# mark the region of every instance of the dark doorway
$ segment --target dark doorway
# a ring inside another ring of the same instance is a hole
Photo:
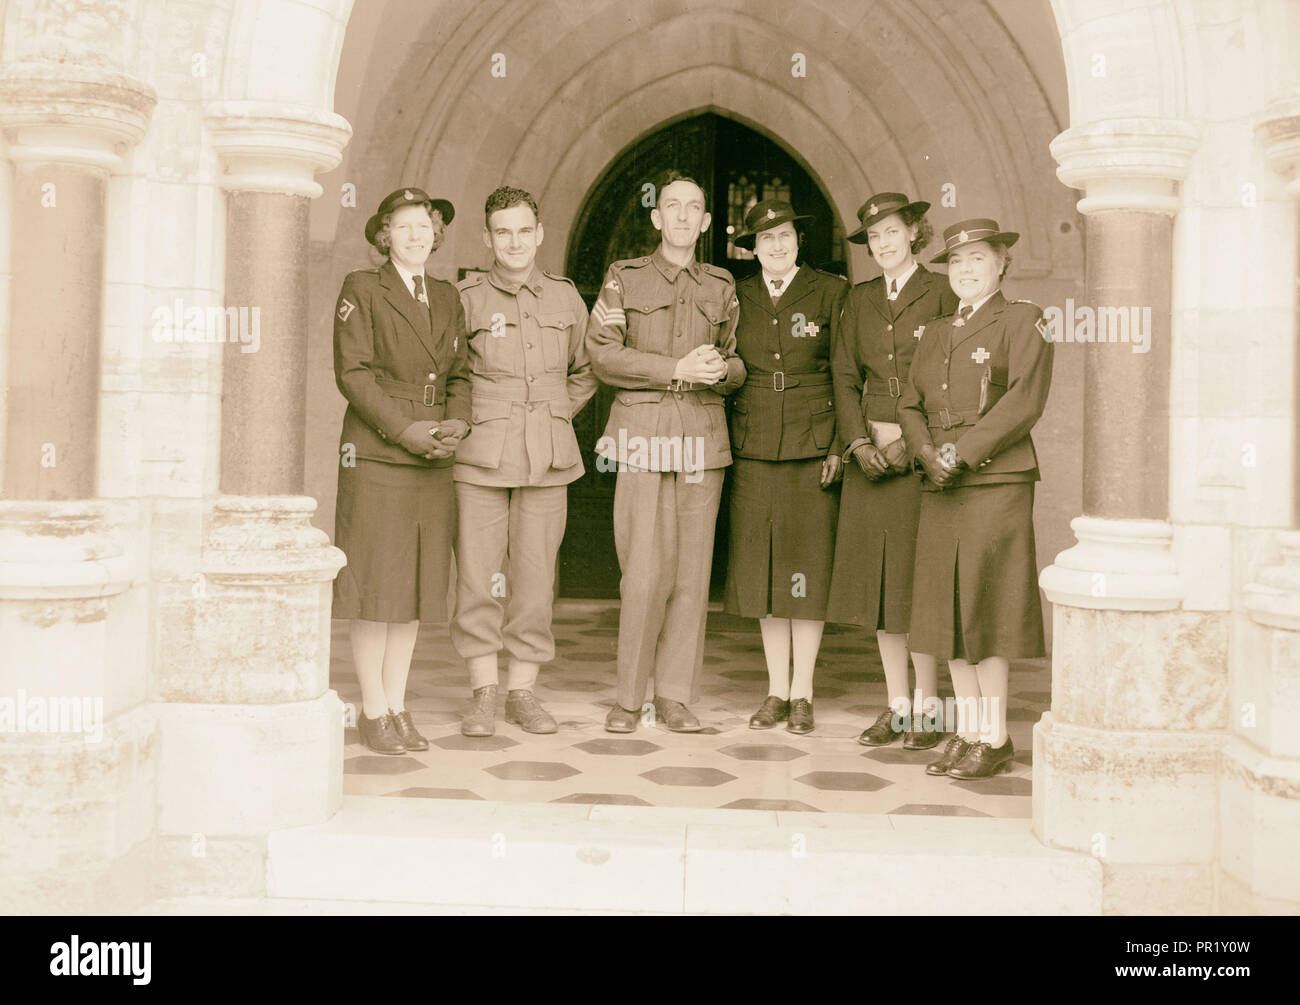
[[[600,291],[605,271],[612,261],[649,255],[660,243],[643,199],[647,189],[667,168],[674,168],[704,184],[713,223],[696,246],[699,259],[728,269],[738,281],[758,270],[751,253],[735,247],[729,238],[743,230],[744,213],[752,204],[768,197],[790,200],[800,213],[812,215],[800,260],[847,276],[844,231],[819,185],[791,155],[765,136],[733,120],[714,114],[702,114],[668,125],[640,139],[617,156],[588,195],[570,238],[565,267],[590,308]],[[603,386],[573,422],[586,466],[584,477],[569,486],[567,527],[559,558],[559,595],[568,597],[611,598],[618,597],[620,572],[614,547],[612,521],[615,474],[596,470],[594,447],[607,421],[614,391]],[[726,576],[729,484],[724,488],[716,532],[711,586],[714,599],[720,599]]]

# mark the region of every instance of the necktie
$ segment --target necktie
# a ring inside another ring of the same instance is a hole
[[[889,286],[888,298],[892,300],[896,299],[898,293],[897,286],[897,279],[890,279]]]
[[[783,282],[783,279],[772,279],[772,285],[773,289],[776,294],[779,295]]]
[[[973,312],[973,308],[969,305],[964,305],[960,307],[957,318],[953,323],[954,327],[960,327],[964,326],[967,320]]]
[[[424,289],[423,282],[423,276],[415,274],[412,278],[415,292],[415,299],[422,304],[427,304],[428,302]]]

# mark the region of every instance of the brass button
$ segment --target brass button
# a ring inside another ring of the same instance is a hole
[[[524,311],[522,316],[526,319],[530,316],[528,312]]]
[[[534,377],[536,376],[529,376],[528,379],[529,382],[534,382],[536,378]],[[944,385],[945,387],[946,389],[946,385]]]
[[[684,304],[685,301],[684,298],[679,298],[679,303]]]
[[[948,384],[944,382],[941,386],[942,391],[943,390],[947,390],[948,388]]]
[[[682,398],[682,392],[675,392],[675,396],[679,399]]]
[[[771,322],[773,326],[778,324],[778,319],[774,318],[773,318]]]
[[[529,403],[528,408],[529,412],[534,411],[535,407],[535,403]]]
[[[774,353],[774,358],[778,359],[782,358],[779,352],[778,353]]]
[[[427,378],[430,382],[436,380],[436,374],[432,372],[427,374]]]
[[[891,331],[892,333],[894,326],[891,324],[887,326],[887,331]]]
[[[526,346],[527,349],[531,349],[533,348],[533,344],[531,343],[527,343]]]
[[[887,359],[892,361],[894,359],[894,355],[892,353],[888,354]]]
[[[943,361],[946,366],[949,362],[949,358],[947,358],[945,357]]]

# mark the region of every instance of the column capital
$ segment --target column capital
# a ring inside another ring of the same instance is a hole
[[[1288,195],[1300,198],[1300,91],[1272,101],[1257,121],[1254,132],[1264,148],[1270,165],[1286,182]]]
[[[1085,191],[1076,208],[1085,215],[1104,210],[1130,210],[1175,215],[1182,205],[1177,185],[1187,177],[1192,157],[1199,144],[1198,131],[1183,120],[1151,118],[1106,119],[1071,127],[1051,141],[1050,151],[1059,164],[1057,176],[1065,185]]]
[[[1182,591],[1172,547],[1173,527],[1161,520],[1112,520],[1081,516],[1070,521],[1078,543],[1057,556],[1055,562],[1042,571],[1038,581],[1052,604],[1088,609],[1142,611],[1174,610],[1181,606]]]
[[[319,197],[323,188],[313,179],[316,171],[333,169],[341,160],[342,152],[352,135],[350,124],[341,116],[299,105],[256,101],[224,101],[210,104],[204,119],[225,170],[218,183],[228,191],[251,191]]]
[[[1263,568],[1257,576],[1257,582],[1246,586],[1243,591],[1244,605],[1249,616],[1260,625],[1292,631],[1300,631],[1300,531],[1280,532],[1281,563]]]
[[[7,157],[12,160],[63,163],[114,171],[121,166],[121,157],[143,137],[157,99],[152,87],[126,75],[71,64],[58,66],[42,63],[13,63],[0,70],[0,127],[5,131],[8,144]]]
[[[0,600],[48,601],[109,597],[123,592],[130,586],[132,575],[129,559],[113,532],[103,500],[79,500],[48,502],[0,499],[0,591]]]

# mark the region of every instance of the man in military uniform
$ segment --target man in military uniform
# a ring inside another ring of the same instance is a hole
[[[617,701],[605,721],[608,732],[632,732],[636,726],[649,681],[653,677],[656,713],[672,731],[697,732],[702,726],[685,705],[693,700],[701,668],[714,533],[725,467],[732,463],[722,397],[743,385],[746,369],[735,352],[738,305],[733,280],[725,270],[695,261],[696,240],[711,222],[701,185],[672,171],[658,188],[651,221],[662,237],[653,255],[611,264],[587,330],[587,347],[599,379],[619,389],[597,452],[618,466],[614,510],[615,544],[622,572]],[[629,464],[619,445],[651,445],[648,464]]]
[[[567,485],[584,474],[572,420],[598,386],[583,343],[589,313],[571,280],[540,271],[534,260],[544,235],[536,201],[524,190],[501,187],[486,199],[484,242],[495,254],[492,269],[458,284],[469,330],[473,435],[460,444],[453,473],[459,512],[457,609],[451,628],[452,643],[468,664],[475,699],[461,726],[464,736],[490,736],[495,732],[499,651],[508,652],[506,720],[534,733],[554,733],[557,725],[532,694],[540,665],[555,657],[551,627],[554,569],[567,517]]]

